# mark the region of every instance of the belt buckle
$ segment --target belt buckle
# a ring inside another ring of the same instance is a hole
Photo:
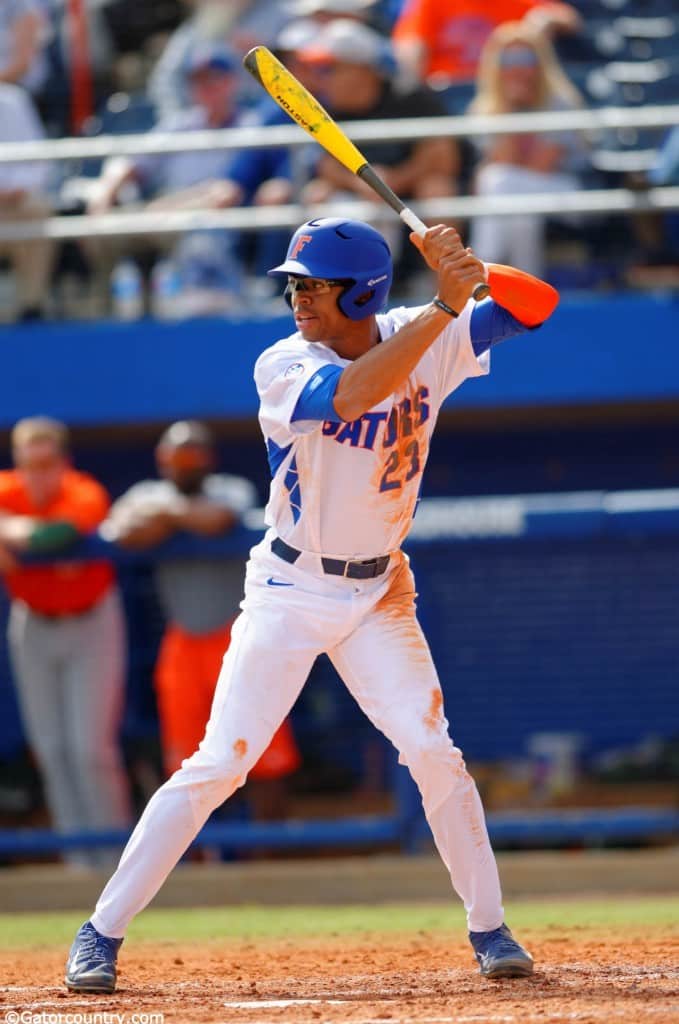
[[[343,578],[349,578],[349,571],[350,567],[353,563],[349,560],[344,562],[344,567],[342,575]]]

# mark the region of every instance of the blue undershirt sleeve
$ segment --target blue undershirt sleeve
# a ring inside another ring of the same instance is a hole
[[[291,422],[302,420],[316,420],[321,421],[344,422],[335,410],[333,401],[342,371],[341,367],[328,364],[319,369],[307,382],[299,396],[291,418]]]
[[[471,314],[470,325],[470,333],[473,350],[477,357],[498,342],[533,329],[522,323],[503,307],[499,305],[490,298],[475,305]]]

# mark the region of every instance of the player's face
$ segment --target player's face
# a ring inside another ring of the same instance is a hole
[[[520,109],[533,106],[537,99],[540,80],[540,69],[538,57],[536,51],[531,47],[521,43],[513,43],[506,46],[500,55],[500,78],[503,94],[512,108]]]
[[[38,505],[44,505],[55,499],[60,490],[64,474],[68,467],[68,461],[54,442],[48,439],[40,439],[36,438],[17,447],[13,452],[15,464],[32,499]]]
[[[329,342],[340,339],[347,333],[348,318],[342,313],[337,304],[337,299],[344,286],[344,282],[307,277],[289,277],[288,282],[288,291],[297,328],[306,341],[315,342]]]
[[[216,68],[207,68],[198,70],[191,75],[190,80],[191,93],[194,104],[205,109],[209,119],[218,122],[229,117],[232,112],[237,86],[237,80],[235,75]]]
[[[160,474],[173,482],[178,489],[185,494],[193,494],[200,491],[203,481],[210,471],[213,463],[212,453],[209,448],[196,444],[186,444],[175,447],[160,445],[156,450],[156,458]]]

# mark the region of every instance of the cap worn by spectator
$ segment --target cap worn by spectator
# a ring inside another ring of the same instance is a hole
[[[205,43],[195,48],[187,60],[186,72],[188,76],[207,70],[213,70],[228,73],[234,73],[240,68],[236,57],[230,49],[218,43]]]
[[[309,47],[318,36],[319,32],[319,24],[310,18],[297,18],[286,25],[276,37],[275,48],[277,52],[294,52]]]
[[[348,19],[337,19],[327,24],[317,36],[316,41],[304,49],[302,55],[305,61],[316,64],[343,62],[371,67],[388,78],[396,69],[395,61],[389,41],[364,24]]]

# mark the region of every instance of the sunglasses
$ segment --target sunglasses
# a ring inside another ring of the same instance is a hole
[[[501,53],[499,62],[501,67],[505,68],[520,67],[529,67],[538,65],[538,60],[536,52],[528,47],[515,47],[506,50]]]
[[[288,294],[293,294],[299,291],[311,293],[317,295],[328,293],[334,287],[346,285],[346,281],[337,279],[327,279],[313,278],[289,276],[286,290]]]

